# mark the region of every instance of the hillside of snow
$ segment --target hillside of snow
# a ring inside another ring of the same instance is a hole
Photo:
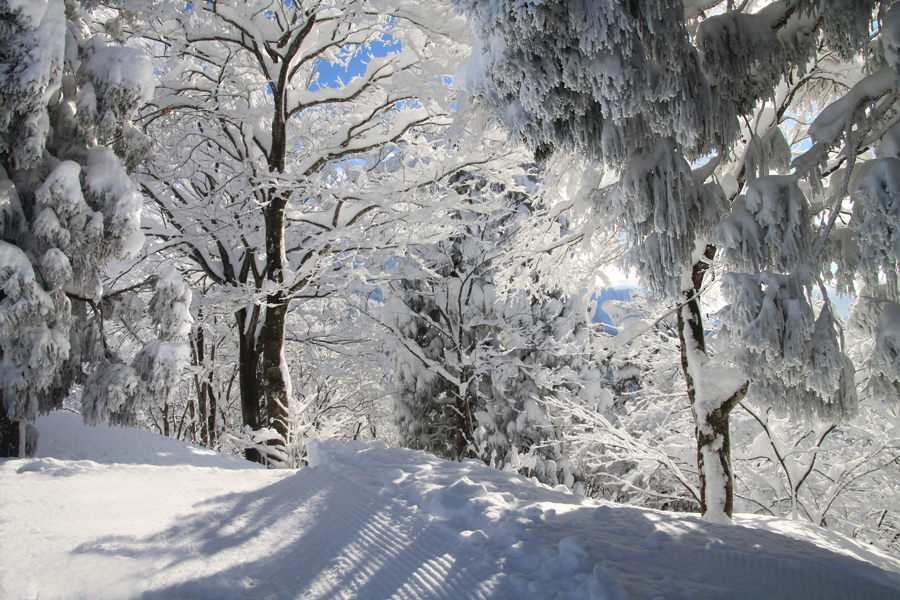
[[[492,598],[513,599],[778,598],[900,599],[900,562],[835,533],[780,519],[739,517],[735,526],[714,525],[693,517],[589,501],[474,462],[451,463],[423,453],[386,447],[382,444],[320,442],[312,448],[312,468],[295,471],[271,471],[143,431],[110,427],[85,428],[76,414],[54,413],[38,420],[42,444],[36,459],[0,459],[0,599],[172,599]]]

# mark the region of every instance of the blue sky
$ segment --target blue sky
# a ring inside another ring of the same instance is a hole
[[[339,87],[339,82],[348,83],[352,78],[363,74],[369,61],[374,57],[384,56],[393,52],[399,52],[402,47],[402,43],[385,33],[385,40],[371,43],[367,45],[351,59],[346,68],[338,64],[331,64],[323,59],[318,66],[318,81],[310,89],[317,89],[321,87]]]

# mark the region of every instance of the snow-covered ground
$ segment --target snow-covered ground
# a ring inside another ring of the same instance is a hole
[[[900,599],[900,562],[834,533],[780,519],[738,517],[736,526],[711,525],[697,518],[588,501],[473,462],[450,463],[419,452],[395,449],[379,444],[321,442],[313,447],[312,468],[295,471],[270,471],[142,431],[106,427],[84,428],[76,414],[56,413],[40,419],[41,445],[37,459],[0,460],[0,599],[141,599],[509,598],[607,598]]]

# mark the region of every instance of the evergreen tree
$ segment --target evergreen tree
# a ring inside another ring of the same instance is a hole
[[[75,384],[81,384],[85,419],[92,422],[102,418],[121,421],[131,419],[134,394],[143,393],[140,377],[108,344],[103,329],[104,279],[108,262],[134,256],[144,243],[139,223],[143,200],[126,172],[147,155],[148,139],[130,123],[136,109],[153,95],[152,65],[140,52],[109,39],[77,0],[34,2],[6,0],[0,4],[0,185],[2,191],[0,229],[0,374],[0,456],[19,456],[27,442],[20,433],[37,414],[58,407]]]

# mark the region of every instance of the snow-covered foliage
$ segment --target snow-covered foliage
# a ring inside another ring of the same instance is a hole
[[[499,291],[497,274],[517,258],[509,243],[520,229],[533,226],[531,209],[541,201],[534,194],[535,179],[523,171],[509,186],[477,174],[462,172],[450,180],[454,192],[467,198],[467,204],[456,212],[447,232],[435,243],[408,247],[406,256],[396,261],[397,280],[384,287],[386,297],[378,315],[393,334],[387,354],[392,359],[397,389],[397,420],[402,444],[454,459],[478,458],[501,469],[518,471],[548,483],[575,486],[575,473],[564,455],[565,424],[547,402],[551,397],[592,403],[600,375],[592,365],[590,320],[594,310],[581,293],[566,297],[556,290],[537,297],[520,291]]]
[[[574,194],[573,210],[593,211],[617,226],[628,246],[625,260],[641,277],[645,288],[685,305],[678,313],[686,386],[697,423],[700,462],[716,453],[715,467],[701,465],[701,496],[715,492],[715,503],[701,505],[716,520],[729,509],[728,416],[746,394],[789,414],[830,421],[856,414],[855,369],[878,369],[867,391],[896,402],[896,394],[884,395],[882,369],[897,368],[884,341],[864,365],[850,361],[841,324],[829,303],[826,283],[835,282],[841,290],[853,290],[856,274],[870,290],[887,290],[881,301],[896,302],[898,262],[893,128],[897,119],[897,43],[900,8],[881,1],[770,1],[681,3],[656,0],[592,5],[541,0],[532,2],[456,0],[469,17],[479,39],[467,70],[468,83],[503,123],[541,155],[570,150],[612,171],[596,182],[594,194]],[[721,316],[731,336],[732,350],[709,360],[699,295],[722,269],[734,273],[727,278],[732,295]],[[746,385],[723,386],[713,398],[707,384],[726,360],[742,371]],[[712,480],[727,486],[724,494],[707,487]],[[880,145],[877,164],[870,154]]]
[[[35,3],[5,2],[0,5],[0,166],[2,221],[0,232],[3,246],[4,324],[2,343],[3,376],[0,380],[5,417],[14,421],[33,420],[37,413],[59,406],[75,384],[84,383],[85,418],[93,420],[110,412],[98,409],[96,403],[125,403],[135,390],[135,373],[109,345],[103,330],[102,304],[107,263],[135,256],[144,241],[139,222],[143,199],[126,172],[146,156],[147,140],[132,124],[135,111],[150,98],[154,85],[150,61],[139,51],[113,42],[102,31],[102,22],[95,22],[90,8],[75,0],[48,0]]]
[[[676,320],[670,315],[650,323],[659,306],[647,293],[634,294],[630,301],[606,301],[602,307],[611,317],[616,335],[601,341],[607,348],[607,401],[591,406],[575,403],[557,403],[557,410],[571,422],[567,443],[568,454],[582,474],[586,494],[598,498],[674,511],[695,511],[699,502],[696,443],[690,432],[694,426],[680,366]],[[735,482],[735,512],[784,517],[831,529],[896,554],[900,549],[896,542],[900,514],[896,509],[900,491],[896,477],[900,443],[896,405],[866,398],[857,406],[857,415],[839,424],[822,414],[817,421],[780,414],[761,401],[744,400],[731,414],[731,444]],[[709,334],[713,349],[720,350],[730,341],[716,329]],[[855,355],[869,353],[869,348],[855,349],[857,340],[852,338],[847,341]],[[646,334],[634,336],[634,328],[648,329]]]
[[[140,379],[140,385],[132,407],[126,413],[131,416],[138,410],[145,410],[154,403],[163,405],[169,402],[180,382],[180,375],[190,360],[190,346],[187,340],[193,323],[190,308],[192,292],[182,279],[180,273],[171,267],[161,273],[157,280],[155,293],[149,303],[149,310],[152,326],[156,331],[156,337],[145,344],[135,357],[133,364],[136,374]]]

